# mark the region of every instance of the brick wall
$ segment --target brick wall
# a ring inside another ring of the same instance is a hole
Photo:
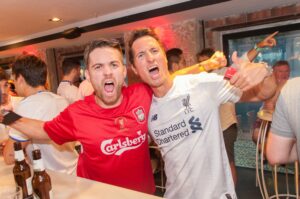
[[[204,25],[205,31],[205,47],[213,47],[219,50],[221,46],[220,43],[220,31],[224,30],[237,29],[244,27],[248,27],[258,25],[273,23],[281,21],[291,20],[296,19],[300,19],[300,3],[281,7],[276,7],[269,9],[262,10],[250,13],[246,13],[238,15],[234,15],[211,20],[205,21]]]

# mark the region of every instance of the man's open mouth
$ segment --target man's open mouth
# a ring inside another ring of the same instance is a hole
[[[108,81],[104,83],[104,88],[105,92],[110,93],[112,93],[114,89],[115,85],[114,87],[114,82],[112,81]]]
[[[155,67],[151,67],[149,70],[149,72],[151,76],[156,75],[159,73],[159,69],[156,65]]]

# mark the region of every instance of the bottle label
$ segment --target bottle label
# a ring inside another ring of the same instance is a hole
[[[30,198],[30,195],[31,197],[33,192],[32,183],[32,179],[29,175],[25,180],[23,175],[15,175],[15,178],[16,184],[22,188],[23,196],[26,198]]]
[[[53,199],[53,195],[52,188],[49,192],[49,198],[52,199]]]
[[[30,177],[26,179],[26,184],[28,195],[32,195],[33,194],[32,181],[31,183],[32,179],[31,177]]]
[[[14,151],[15,160],[17,161],[21,161],[24,160],[24,154],[23,150],[18,150],[20,151]]]
[[[37,159],[39,160],[34,160],[33,163],[33,170],[36,171],[44,171],[45,169],[44,164],[42,159]]]

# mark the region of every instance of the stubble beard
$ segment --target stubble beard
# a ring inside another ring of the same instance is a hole
[[[97,97],[99,102],[101,102],[104,106],[111,107],[117,106],[119,105],[118,101],[123,99],[121,99],[122,97],[122,85],[118,85],[116,89],[116,94],[110,97],[109,95],[109,97],[102,93],[101,92],[99,93],[96,92],[96,97]]]

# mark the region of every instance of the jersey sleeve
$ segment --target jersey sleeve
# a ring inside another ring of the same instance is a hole
[[[217,89],[216,87],[217,93],[217,101],[221,104],[225,104],[223,103],[230,102],[235,103],[239,101],[242,95],[242,91],[239,89],[233,86],[229,83],[229,81],[223,79],[222,75],[221,78],[222,78],[218,84]]]
[[[199,80],[197,80],[199,85],[199,89],[207,89],[213,95],[216,100],[218,104],[223,104],[227,102],[229,102],[236,103],[240,98],[242,94],[241,90],[233,86],[226,80],[224,80],[223,76],[219,75],[215,73],[201,73],[197,75]]]
[[[63,144],[67,142],[76,141],[74,120],[71,116],[70,111],[70,107],[68,107],[56,117],[52,120],[44,123],[44,129],[48,135],[52,140],[58,144]]]
[[[277,101],[275,111],[273,115],[272,123],[271,128],[272,133],[276,134],[277,135],[291,138],[295,137],[290,127],[288,119],[289,117],[287,111],[287,107],[286,102],[281,92]]]

